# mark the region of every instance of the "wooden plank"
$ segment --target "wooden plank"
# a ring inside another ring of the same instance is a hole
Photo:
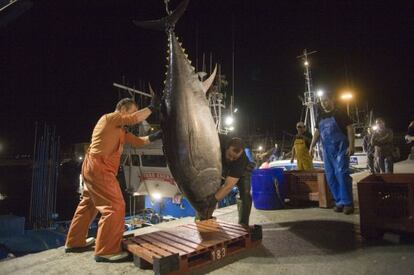
[[[154,234],[157,232],[155,232],[151,234],[151,237],[169,245],[173,246],[181,250],[187,252],[185,253],[190,253],[195,251],[195,249],[172,240],[165,237],[159,234]]]
[[[226,222],[220,220],[216,222],[222,226],[229,228],[232,228],[238,231],[245,233],[249,233],[247,229],[240,225],[236,224],[234,224]],[[212,223],[214,221],[212,220],[207,220]]]
[[[211,229],[200,226],[201,227],[197,227],[189,225],[185,225],[185,227],[189,228],[196,231],[200,233],[201,237],[203,238],[203,242],[205,241],[216,240],[221,241],[223,242],[228,240],[229,238],[219,233],[221,232],[216,231],[212,231]]]
[[[318,192],[319,198],[319,207],[324,208],[328,208],[331,206],[332,202],[332,197],[327,185],[325,174],[321,174],[321,173],[316,176],[318,176],[319,194]]]
[[[180,256],[187,253],[188,252],[179,249],[174,246],[170,245],[158,240],[155,238],[153,238],[151,234],[146,234],[148,235],[142,235],[140,236],[141,238],[162,249],[172,253],[175,254],[179,254]]]
[[[139,257],[143,258],[146,261],[150,263],[153,263],[153,260],[156,258],[160,258],[160,256],[159,255],[148,250],[138,245],[134,242],[130,240],[125,240],[123,243],[126,250],[136,255],[140,255]]]
[[[166,231],[159,231],[155,233],[171,240],[181,244],[184,245],[185,245],[194,249],[197,250],[205,249],[206,247],[206,246],[199,244],[201,243],[194,242],[190,240],[186,240],[180,237],[178,237],[172,234],[168,234],[170,233]]]
[[[219,231],[226,235],[230,235],[235,237],[239,237],[247,234],[248,233],[238,231],[234,229],[212,223],[206,223],[199,226],[203,226],[212,230]]]
[[[133,240],[135,242],[145,248],[162,256],[169,256],[173,254],[173,253],[166,251],[150,243],[145,240],[140,238],[140,236],[136,236]]]
[[[164,231],[169,234],[197,244],[200,244],[206,247],[218,244],[220,241],[216,239],[216,240],[211,237],[211,235],[207,240],[207,236],[203,236],[198,232],[195,230],[191,230],[187,228],[187,230],[183,231],[181,227],[176,228],[178,229],[181,228],[181,230],[173,231]]]
[[[247,232],[243,232],[239,231],[238,230],[231,227],[227,227],[226,225],[223,225],[215,223],[202,223],[204,224],[199,223],[196,225],[201,225],[215,230],[219,230],[224,233],[227,234],[238,237],[248,234]]]
[[[228,239],[236,238],[240,237],[240,235],[233,233],[227,233],[223,231],[216,228],[210,227],[205,225],[201,225],[189,224],[186,226],[189,227],[193,228],[202,232],[210,232],[215,234],[218,238],[222,238],[225,241],[230,240]]]

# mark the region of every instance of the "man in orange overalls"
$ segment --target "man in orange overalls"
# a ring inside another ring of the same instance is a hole
[[[82,168],[82,174],[84,181],[84,189],[81,200],[73,217],[67,237],[65,248],[65,252],[80,252],[91,246],[94,242],[93,238],[86,239],[90,224],[99,211],[101,215],[98,226],[95,250],[95,261],[100,262],[119,262],[128,258],[128,253],[121,251],[121,240],[124,230],[125,202],[118,182],[116,178],[124,143],[128,143],[135,147],[144,145],[161,137],[161,131],[145,137],[138,137],[126,132],[123,126],[138,124],[147,118],[159,105],[159,99],[154,95],[149,106],[139,111],[134,101],[128,98],[122,100],[117,104],[115,112],[109,113],[102,116],[97,123],[93,131],[91,144],[85,156]]]

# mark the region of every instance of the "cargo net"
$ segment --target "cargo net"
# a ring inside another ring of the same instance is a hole
[[[409,205],[408,186],[395,186],[395,184],[391,185],[382,184],[376,185],[373,189],[373,193],[376,207],[375,212],[378,217],[390,218],[394,219],[405,218],[409,216]]]

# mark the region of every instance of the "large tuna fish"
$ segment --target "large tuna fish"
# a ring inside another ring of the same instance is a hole
[[[158,20],[141,22],[133,21],[138,26],[166,31],[168,39],[168,62],[161,111],[162,118],[161,125],[163,132],[163,140],[164,150],[170,170],[179,187],[191,204],[201,215],[203,219],[210,218],[215,207],[208,204],[208,198],[214,194],[219,189],[221,180],[221,153],[218,135],[205,94],[215,78],[216,69],[204,83],[200,81],[198,75],[192,66],[174,32],[174,26],[187,7],[189,0],[185,0],[179,4],[176,10],[166,17]]]

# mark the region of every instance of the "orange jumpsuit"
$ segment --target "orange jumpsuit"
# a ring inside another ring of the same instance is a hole
[[[124,115],[119,112],[114,112],[101,116],[93,131],[91,144],[85,156],[82,168],[82,175],[85,183],[82,198],[73,217],[66,241],[66,247],[80,247],[85,246],[85,242],[90,224],[96,216],[99,210],[101,216],[98,226],[98,230],[96,240],[95,255],[107,255],[119,253],[121,249],[120,243],[124,230],[125,202],[118,182],[116,177],[120,163],[120,157],[122,153],[124,143],[128,143],[135,147],[141,146],[145,143],[144,139],[135,136],[125,132],[122,125],[133,125],[139,123],[142,118],[135,113],[127,115]]]

